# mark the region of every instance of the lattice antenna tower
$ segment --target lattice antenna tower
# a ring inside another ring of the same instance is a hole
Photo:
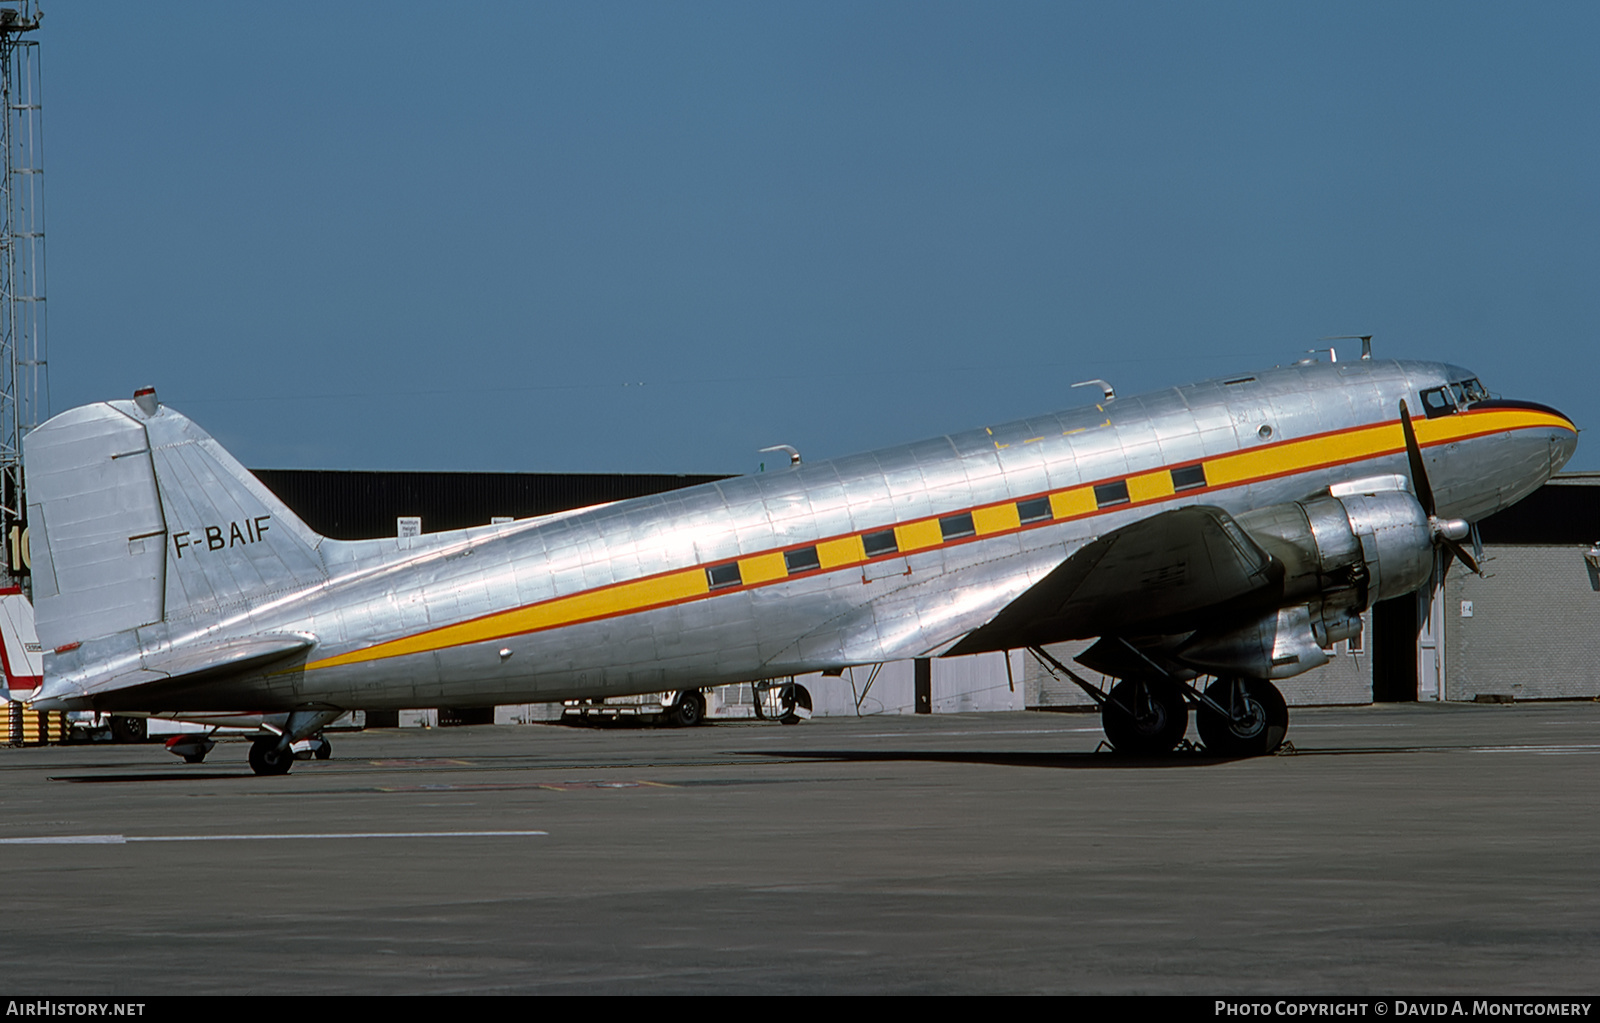
[[[5,582],[14,585],[26,574],[25,500],[21,442],[26,433],[49,416],[47,365],[43,186],[42,83],[38,42],[28,34],[37,31],[42,14],[36,0],[0,0],[0,104],[5,108],[0,149],[5,154],[0,199],[0,528],[0,540],[4,545]]]

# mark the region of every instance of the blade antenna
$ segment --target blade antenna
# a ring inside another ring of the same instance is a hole
[[[1319,338],[1319,340],[1360,340],[1362,343],[1362,353],[1361,358],[1364,360],[1370,360],[1371,356],[1371,342],[1374,335],[1340,335],[1338,336],[1330,336]]]

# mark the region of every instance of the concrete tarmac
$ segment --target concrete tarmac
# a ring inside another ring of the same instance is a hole
[[[817,719],[799,726],[733,722],[686,730],[491,726],[335,735],[333,760],[299,763],[288,777],[252,777],[242,743],[221,744],[204,764],[187,766],[155,745],[0,748],[0,995],[540,993],[734,993],[1595,994],[1600,983],[1600,704],[1413,705],[1292,711],[1292,755],[1226,762],[1187,753],[1146,762],[1098,752],[1098,718],[1071,713]]]

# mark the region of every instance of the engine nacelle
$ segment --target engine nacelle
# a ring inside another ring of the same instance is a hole
[[[1412,592],[1425,584],[1433,571],[1435,555],[1430,521],[1415,497],[1401,489],[1331,495],[1251,511],[1236,517],[1240,525],[1285,567],[1284,601],[1323,599],[1324,603],[1352,607],[1356,614],[1380,600]]]
[[[1240,627],[1206,630],[1189,637],[1175,653],[1181,662],[1204,671],[1268,679],[1287,678],[1328,662],[1331,645],[1360,633],[1360,614],[1374,602],[1414,591],[1426,583],[1433,571],[1435,558],[1431,522],[1414,496],[1403,490],[1383,489],[1372,492],[1348,492],[1255,510],[1236,517],[1240,525],[1284,567],[1282,607]]]
[[[1321,641],[1313,624],[1312,608],[1308,605],[1299,605],[1270,613],[1246,626],[1222,632],[1197,633],[1176,652],[1183,663],[1210,673],[1268,679],[1286,678],[1328,663],[1330,656]]]

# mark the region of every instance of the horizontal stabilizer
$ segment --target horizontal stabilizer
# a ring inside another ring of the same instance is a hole
[[[143,660],[146,670],[159,672],[173,679],[194,679],[224,674],[232,674],[260,666],[310,648],[316,642],[312,637],[300,634],[269,634],[235,638],[198,646],[187,646],[164,655],[146,655]]]
[[[141,706],[147,708],[167,694],[225,676],[238,675],[264,667],[310,649],[315,643],[314,637],[296,633],[249,636],[182,646],[178,649],[145,653],[137,666],[91,684],[85,692],[50,692],[33,701],[32,708],[40,710],[58,710],[89,709],[86,700],[93,699],[97,708],[116,709],[114,694],[138,688]]]

